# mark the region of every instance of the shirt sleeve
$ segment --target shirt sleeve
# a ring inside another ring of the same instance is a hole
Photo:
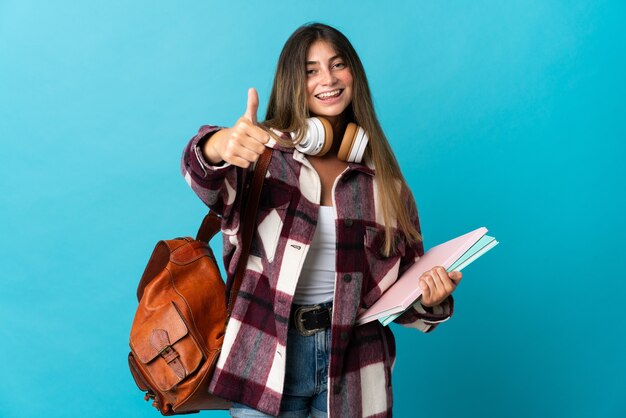
[[[212,135],[224,127],[209,125],[203,125],[198,132],[188,143],[184,149],[181,162],[181,172],[187,182],[199,198],[212,210],[222,217],[229,217],[234,205],[236,195],[245,172],[245,170],[225,162],[218,165],[212,165],[205,158],[202,152],[203,145]]]
[[[415,303],[401,315],[393,321],[406,327],[415,328],[426,333],[433,331],[439,324],[446,321],[451,317],[454,307],[454,300],[451,294],[439,304],[432,307],[424,307],[419,300]],[[400,262],[399,277],[421,257],[424,253],[423,241],[406,245],[406,251]],[[417,231],[421,234],[421,230],[417,208],[415,201],[409,189],[405,186],[402,191],[405,195],[404,201],[408,202],[409,206],[409,211],[412,223],[417,227]]]
[[[404,313],[394,320],[394,322],[407,327],[414,328],[426,333],[433,331],[439,324],[448,320],[452,315],[454,307],[454,300],[452,294],[438,305],[429,308],[425,307],[418,301],[408,309]]]

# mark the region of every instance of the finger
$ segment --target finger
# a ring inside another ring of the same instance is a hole
[[[430,289],[429,285],[427,284],[426,280],[420,280],[420,286],[422,290],[422,302],[428,304],[430,301],[431,296]]]
[[[434,273],[432,271],[428,271],[430,272],[425,273],[424,278],[426,285],[427,283],[428,289],[428,295],[429,293],[428,303],[431,304],[437,299],[438,295],[438,289],[435,283]]]
[[[454,271],[449,274],[450,279],[454,282],[455,286],[461,281],[462,277],[462,273],[459,271]]]
[[[239,158],[247,161],[251,163],[256,162],[262,152],[262,149],[259,153],[253,149],[250,149],[243,145],[247,142],[252,147],[256,144],[257,147],[263,148],[263,146],[254,140],[246,137],[241,137],[240,135],[234,134],[233,136],[234,140],[229,142],[226,149],[224,153],[226,160],[230,159]]]
[[[437,267],[436,269],[438,285],[441,292],[441,296],[444,297],[450,294],[454,291],[456,285],[454,283],[451,279],[447,271],[442,267]]]
[[[233,157],[237,157],[247,161],[250,163],[253,163],[257,161],[260,155],[259,153],[255,152],[244,147],[239,147],[233,155]]]
[[[244,169],[249,167],[251,163],[248,161],[240,157],[234,156],[229,157],[225,156],[224,157],[224,161],[225,161],[235,166],[239,167],[244,168]]]
[[[449,274],[445,273],[447,274],[442,278],[442,282],[445,289],[446,295],[446,296],[451,294],[455,289],[456,287],[456,283],[450,278]]]
[[[254,126],[243,117],[237,122],[236,128],[232,133],[228,144],[235,149],[238,147],[244,147],[253,151],[260,155],[264,150],[264,144],[267,144],[269,134],[262,130]]]
[[[431,270],[431,275],[433,278],[433,283],[435,287],[437,296],[442,296],[445,292],[445,288],[442,279],[442,275],[444,275],[444,273],[447,278],[447,274],[443,268],[444,267],[436,267]]]
[[[239,144],[241,147],[251,151],[258,155],[260,155],[264,152],[265,148],[264,141],[248,136],[246,136],[240,140]]]
[[[246,134],[251,138],[252,138],[257,142],[261,144],[267,144],[270,138],[270,134],[262,128],[258,126],[249,126],[246,130]]]
[[[240,135],[237,140],[241,141],[245,136],[249,137],[262,144],[267,144],[270,139],[270,134],[264,129],[254,124],[248,119],[247,112],[246,115],[242,116],[237,122],[234,127],[235,132]]]
[[[258,123],[257,122],[257,115],[258,107],[259,103],[258,94],[255,88],[250,88],[248,91],[248,98],[246,111],[244,117],[254,124]]]

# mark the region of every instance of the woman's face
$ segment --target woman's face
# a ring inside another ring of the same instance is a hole
[[[306,71],[307,75],[307,105],[311,116],[324,116],[333,124],[341,113],[351,104],[353,79],[351,69],[347,67],[345,60],[339,56],[330,44],[321,40],[317,40],[309,48],[307,55]]]

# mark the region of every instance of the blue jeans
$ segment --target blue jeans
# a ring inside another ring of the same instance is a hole
[[[311,416],[315,418],[327,418],[327,388],[331,331],[330,327],[311,336],[303,336],[291,325],[288,332],[285,382],[279,417],[284,418],[303,418]],[[243,404],[233,403],[230,413],[232,417],[271,417],[271,416],[255,410]],[[321,306],[331,306],[330,302]]]

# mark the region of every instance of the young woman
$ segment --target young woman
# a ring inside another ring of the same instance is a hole
[[[288,39],[280,56],[264,123],[257,123],[258,96],[255,89],[249,89],[246,113],[231,127],[203,126],[185,149],[182,162],[183,175],[201,199],[222,216],[223,252],[229,284],[241,254],[240,224],[254,219],[240,219],[242,198],[249,172],[266,147],[272,148],[272,157],[264,183],[246,273],[232,311],[221,354],[210,388],[212,393],[234,402],[230,414],[235,417],[279,416],[290,417],[384,417],[392,415],[391,369],[395,359],[395,343],[391,330],[376,321],[355,327],[355,317],[370,305],[423,253],[417,208],[375,114],[368,84],[360,59],[344,34],[329,26],[317,23],[301,26]],[[460,272],[449,274],[439,266],[420,277],[423,297],[395,322],[427,332],[450,317],[454,306],[451,294],[461,278]],[[311,117],[321,117],[328,121],[325,128],[334,139],[325,155],[311,155],[305,146],[315,126]],[[369,138],[362,158],[352,156],[350,163],[337,157],[350,140],[343,135],[354,130],[350,122],[360,126]]]

